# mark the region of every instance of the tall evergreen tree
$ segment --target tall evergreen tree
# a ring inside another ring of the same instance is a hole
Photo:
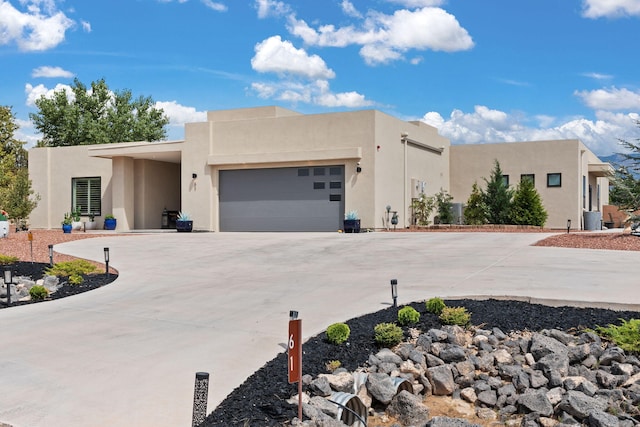
[[[479,225],[486,224],[487,220],[487,208],[484,199],[483,193],[476,182],[474,182],[471,193],[467,201],[464,211],[464,220],[466,225]]]
[[[137,141],[156,141],[166,137],[165,127],[169,121],[162,109],[155,108],[152,98],[140,96],[134,100],[130,90],[111,92],[104,79],[91,83],[90,89],[76,78],[69,94],[65,89],[54,92],[51,98],[42,97],[35,102],[39,112],[29,114],[36,128],[44,137],[38,142],[38,146],[68,146]]]
[[[620,144],[628,151],[618,154],[623,157],[623,161],[616,168],[614,176],[610,178],[611,183],[610,198],[610,203],[614,204],[622,210],[627,211],[634,222],[639,218],[633,217],[633,213],[640,210],[640,180],[638,177],[640,174],[640,137],[633,142],[620,139]],[[640,119],[635,123],[640,127]]]
[[[496,158],[491,175],[489,180],[485,179],[487,187],[484,193],[484,201],[487,207],[487,221],[491,224],[509,224],[511,215],[511,205],[513,193],[506,183],[498,160]]]
[[[446,190],[441,189],[435,196],[436,209],[438,218],[441,224],[450,224],[453,222],[454,218],[452,210],[453,206],[452,202],[453,198]]]
[[[513,224],[524,225],[544,226],[548,216],[548,214],[544,207],[540,196],[536,189],[532,180],[526,178],[521,180],[513,196],[513,200],[511,206],[511,219]]]

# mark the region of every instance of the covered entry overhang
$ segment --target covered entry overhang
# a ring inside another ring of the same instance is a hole
[[[111,197],[112,213],[118,221],[118,230],[146,229],[161,228],[161,216],[163,209],[179,210],[181,205],[181,172],[181,163],[184,141],[166,141],[162,142],[138,142],[96,145],[88,149],[88,156],[112,159],[112,176],[109,184]]]

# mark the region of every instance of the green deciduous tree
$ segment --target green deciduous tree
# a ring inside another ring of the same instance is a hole
[[[28,175],[28,154],[24,146],[24,142],[15,139],[14,135],[18,128],[14,115],[10,107],[0,106],[0,207],[5,209],[18,225],[21,219],[26,219],[37,204],[40,196],[34,195]]]
[[[419,197],[413,200],[411,206],[414,222],[417,225],[424,226],[429,225],[430,221],[429,219],[433,210],[435,206],[435,201],[434,197],[427,196],[422,192]]]
[[[487,187],[484,193],[484,199],[487,209],[487,221],[492,224],[508,224],[511,216],[511,204],[513,193],[506,183],[498,160],[495,160],[494,169],[493,169],[489,180],[485,179]]]
[[[532,180],[526,178],[521,180],[513,196],[513,200],[511,206],[511,223],[519,225],[525,225],[544,226],[548,216],[548,214],[544,207],[540,196],[536,189]]]
[[[76,78],[69,93],[64,89],[56,91],[50,99],[43,96],[36,101],[39,112],[29,114],[36,129],[42,133],[43,137],[38,143],[39,146],[68,146],[137,141],[156,141],[167,137],[165,127],[169,122],[162,109],[155,108],[153,98],[141,96],[134,99],[130,90],[111,91],[103,79],[91,83],[90,89]]]
[[[476,182],[474,182],[471,193],[467,201],[464,213],[465,224],[470,225],[479,225],[486,224],[487,219],[487,209],[484,198],[484,194]]]
[[[453,205],[452,203],[453,197],[445,190],[441,189],[435,196],[435,199],[437,215],[441,224],[450,224],[453,222],[454,218],[452,210]]]

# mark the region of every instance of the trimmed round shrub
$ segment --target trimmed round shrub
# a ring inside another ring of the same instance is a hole
[[[440,321],[446,325],[457,325],[462,327],[466,326],[470,323],[471,315],[465,307],[445,307],[442,311],[439,317]]]
[[[440,315],[442,311],[446,306],[444,302],[441,298],[435,297],[430,299],[426,302],[426,307],[427,311],[434,314],[438,316]]]
[[[411,306],[405,306],[398,311],[398,323],[404,326],[417,323],[420,319],[420,313]]]
[[[48,291],[44,286],[40,285],[34,285],[29,291],[30,297],[34,300],[44,300],[48,295]]]
[[[347,341],[350,335],[350,329],[348,325],[344,323],[336,323],[329,326],[326,331],[327,338],[330,343],[337,344],[341,344],[346,341]]]
[[[393,323],[380,323],[374,327],[375,341],[378,345],[385,347],[392,347],[400,343],[404,338],[403,332],[400,327]]]

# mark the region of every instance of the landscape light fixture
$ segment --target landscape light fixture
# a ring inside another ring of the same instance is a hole
[[[104,251],[105,265],[106,265],[105,269],[107,278],[109,278],[109,248],[105,246]]]
[[[53,245],[51,244],[48,245],[49,256],[50,266],[53,267]]]
[[[397,293],[397,279],[391,279],[391,290],[393,302],[393,307],[396,308],[397,306],[397,298],[398,294]]]
[[[298,317],[298,311],[292,310],[289,313],[290,320],[296,320]]]
[[[571,232],[570,231],[571,225],[571,219],[568,219],[567,222],[567,233]]]
[[[3,279],[6,286],[7,304],[8,306],[11,305],[11,285],[13,282],[13,272],[11,268],[12,267],[5,267],[4,271],[3,272]]]

